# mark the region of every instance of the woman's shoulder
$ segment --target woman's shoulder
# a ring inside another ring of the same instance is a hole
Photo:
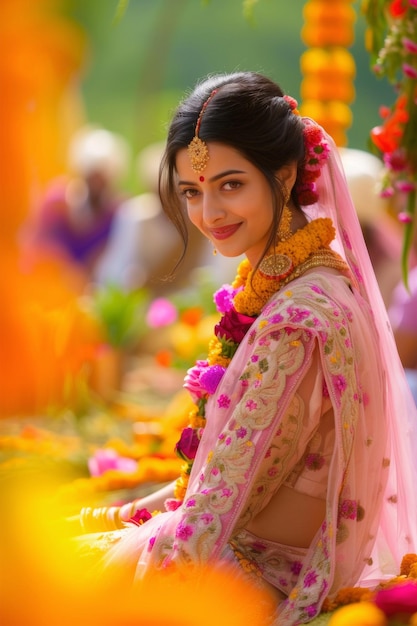
[[[315,271],[303,275],[282,288],[272,297],[263,310],[262,317],[270,323],[286,324],[307,326],[313,329],[323,324],[327,326],[335,321],[339,321],[347,315],[349,310],[357,305],[355,293],[351,288],[348,278],[337,272]]]

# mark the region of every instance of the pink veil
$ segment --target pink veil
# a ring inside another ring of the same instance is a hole
[[[317,184],[320,202],[305,211],[313,218],[326,216],[331,218],[336,229],[335,248],[347,262],[356,280],[356,287],[372,309],[379,351],[386,384],[386,421],[388,428],[388,444],[387,457],[391,459],[388,481],[382,507],[381,524],[377,533],[372,563],[365,568],[360,583],[368,587],[382,578],[386,570],[388,576],[398,572],[401,559],[405,554],[417,551],[417,410],[398,353],[387,313],[369,256],[355,208],[349,191],[340,156],[332,139],[326,134],[331,150],[327,165],[323,168]]]

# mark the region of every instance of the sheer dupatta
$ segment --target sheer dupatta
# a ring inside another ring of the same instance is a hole
[[[385,381],[386,401],[385,415],[388,431],[389,445],[386,456],[390,464],[388,480],[382,506],[381,524],[378,530],[372,562],[365,568],[359,584],[371,584],[380,580],[386,570],[388,576],[399,572],[400,561],[404,554],[417,551],[417,410],[403,370],[386,310],[363,237],[359,221],[349,191],[340,156],[332,139],[327,136],[331,149],[328,165],[323,168],[317,185],[320,199],[319,203],[305,212],[312,217],[326,216],[331,218],[336,229],[335,249],[345,258],[357,282],[356,287],[372,310],[375,328],[376,348],[379,352]]]

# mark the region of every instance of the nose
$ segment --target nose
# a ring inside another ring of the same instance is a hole
[[[203,199],[203,219],[205,224],[209,226],[217,223],[225,217],[226,211],[222,205],[221,200],[210,193],[205,193]]]

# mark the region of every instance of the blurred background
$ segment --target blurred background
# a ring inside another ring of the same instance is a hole
[[[172,111],[186,90],[190,90],[197,80],[210,73],[249,69],[266,73],[279,82],[284,90],[299,100],[301,79],[300,57],[307,48],[300,37],[304,22],[303,9],[306,3],[302,0],[293,0],[290,5],[284,0],[262,0],[253,3],[250,16],[244,10],[250,3],[239,0],[230,0],[226,3],[221,0],[134,0],[118,4],[117,0],[70,0],[66,6],[66,15],[82,28],[88,40],[88,47],[79,77],[81,94],[86,118],[126,136],[135,151],[147,144],[163,138]],[[368,147],[370,129],[379,121],[379,106],[383,103],[389,105],[393,102],[392,88],[372,72],[370,58],[365,46],[366,21],[360,10],[360,2],[353,2],[357,17],[354,27],[354,41],[350,49],[356,63],[355,98],[352,104],[353,122],[348,131],[348,143],[350,147],[364,149]]]

